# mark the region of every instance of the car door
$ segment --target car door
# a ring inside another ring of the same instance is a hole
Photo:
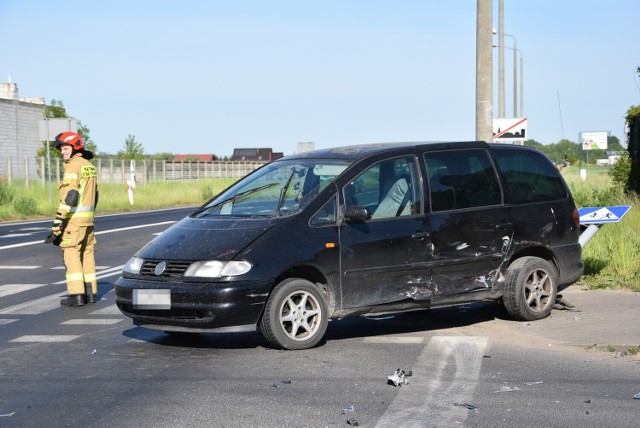
[[[461,149],[453,150],[426,152],[424,155],[427,171],[431,214],[430,219],[431,238],[433,260],[432,275],[432,285],[439,296],[448,296],[473,290],[491,288],[500,277],[500,269],[505,261],[513,236],[513,226],[509,219],[508,209],[504,206],[501,186],[489,153],[484,149]]]
[[[428,236],[428,223],[423,213],[422,188],[417,158],[413,154],[381,160],[370,166],[343,187],[344,209],[355,208],[366,209],[368,214],[359,220],[344,220],[340,226],[340,247],[342,282],[342,307],[347,310],[360,307],[369,307],[412,299],[428,303],[431,295],[428,261],[428,246],[424,238]]]

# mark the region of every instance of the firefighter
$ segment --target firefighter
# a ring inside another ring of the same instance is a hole
[[[59,196],[59,203],[52,227],[52,234],[56,239],[63,251],[63,256],[66,269],[66,280],[68,295],[61,300],[61,305],[70,306],[82,306],[87,303],[96,303],[97,283],[95,269],[94,248],[96,241],[94,234],[94,214],[98,199],[96,168],[88,161],[93,158],[93,153],[85,149],[82,138],[76,132],[63,132],[56,136],[55,147],[61,154],[64,161],[64,173],[62,181],[58,186]]]

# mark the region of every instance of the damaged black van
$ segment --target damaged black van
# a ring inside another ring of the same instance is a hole
[[[117,306],[138,326],[170,332],[229,332],[259,329],[272,346],[287,349],[303,349],[315,346],[323,338],[329,320],[354,315],[400,312],[484,300],[502,302],[513,319],[532,320],[548,317],[559,291],[576,281],[582,273],[579,216],[568,187],[555,167],[541,152],[527,147],[471,141],[450,143],[399,143],[351,146],[296,154],[269,163],[240,180],[144,246],[126,264],[115,286]]]

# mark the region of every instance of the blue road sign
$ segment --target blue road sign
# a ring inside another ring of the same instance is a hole
[[[629,210],[632,206],[612,206],[610,207],[587,207],[578,209],[580,217],[580,223],[584,225],[589,224],[595,224],[614,223],[619,222],[622,218]]]

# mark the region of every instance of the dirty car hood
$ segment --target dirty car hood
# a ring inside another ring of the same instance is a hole
[[[280,221],[279,219],[240,219],[236,218],[224,219],[196,219],[187,217],[171,227],[150,242],[137,253],[138,257],[150,259],[183,260],[228,260],[232,258],[248,245]]]

